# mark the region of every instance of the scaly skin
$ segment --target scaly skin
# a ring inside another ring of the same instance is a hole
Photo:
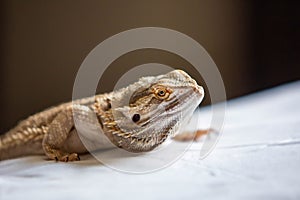
[[[103,137],[108,138],[111,143],[118,147],[131,152],[143,152],[150,151],[161,144],[168,138],[175,135],[183,121],[191,116],[193,112],[203,99],[204,93],[203,88],[198,85],[188,74],[181,70],[175,70],[164,75],[153,77],[144,77],[125,88],[109,93],[65,103],[36,114],[19,123],[16,127],[12,129],[4,135],[0,137],[0,160],[8,159],[26,155],[40,154],[44,154],[50,159],[61,161],[72,161],[79,160],[79,154],[88,152],[80,137],[82,136],[93,142],[89,134],[93,132],[98,137]],[[97,149],[106,148],[106,145],[101,144]]]

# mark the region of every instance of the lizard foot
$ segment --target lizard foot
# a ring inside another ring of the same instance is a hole
[[[204,135],[211,134],[209,133],[217,132],[213,129],[206,129],[204,130],[197,130],[194,134],[191,132],[187,132],[176,135],[173,139],[177,141],[182,141],[180,142],[189,141],[196,141]]]
[[[55,160],[58,161],[66,162],[71,161],[79,161],[80,159],[79,155],[76,153],[72,153],[70,154],[66,154],[62,156],[63,155],[55,156]]]
[[[79,155],[76,153],[71,153],[61,152],[57,150],[52,150],[52,152],[50,153],[46,153],[47,157],[51,160],[59,161],[64,162],[75,161],[79,161],[80,159]]]

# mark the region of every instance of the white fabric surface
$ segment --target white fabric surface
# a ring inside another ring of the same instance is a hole
[[[300,92],[300,81],[299,81],[255,94],[229,101],[227,105],[226,120],[222,135],[217,145],[210,155],[203,160],[199,159],[198,143],[194,144],[184,155],[184,156],[172,165],[162,170],[152,173],[137,175],[128,174],[115,171],[99,163],[89,155],[83,157],[83,161],[72,163],[56,163],[52,161],[46,161],[43,156],[34,156],[4,161],[0,162],[0,200],[13,199],[90,199],[164,199],[168,198],[177,199],[291,199],[300,199]],[[199,114],[205,118],[205,109]]]

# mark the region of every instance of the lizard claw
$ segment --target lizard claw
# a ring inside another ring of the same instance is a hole
[[[73,153],[69,154],[62,156],[59,160],[64,162],[73,161],[79,161],[80,159],[79,155],[76,153]]]

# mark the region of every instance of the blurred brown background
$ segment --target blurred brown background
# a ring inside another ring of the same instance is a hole
[[[0,120],[0,134],[15,125],[17,121],[45,108],[71,99],[73,83],[77,71],[86,55],[98,44],[107,38],[122,31],[133,28],[149,26],[170,28],[186,34],[199,42],[209,53],[217,65],[223,77],[228,99],[240,96],[300,78],[299,59],[300,52],[299,41],[300,29],[299,1],[239,1],[235,0],[219,1],[214,0],[206,1],[163,0],[143,1],[138,0],[130,1],[82,1],[65,0],[61,1],[19,0],[3,0],[0,4],[1,15],[0,78],[0,107],[1,111]],[[157,50],[141,50],[124,55],[112,64],[112,70],[107,70],[106,77],[102,80],[107,86],[107,91],[113,88],[113,84],[122,73],[136,65],[151,62],[163,63],[176,68],[189,64],[173,54]],[[204,104],[210,103],[208,97]]]

